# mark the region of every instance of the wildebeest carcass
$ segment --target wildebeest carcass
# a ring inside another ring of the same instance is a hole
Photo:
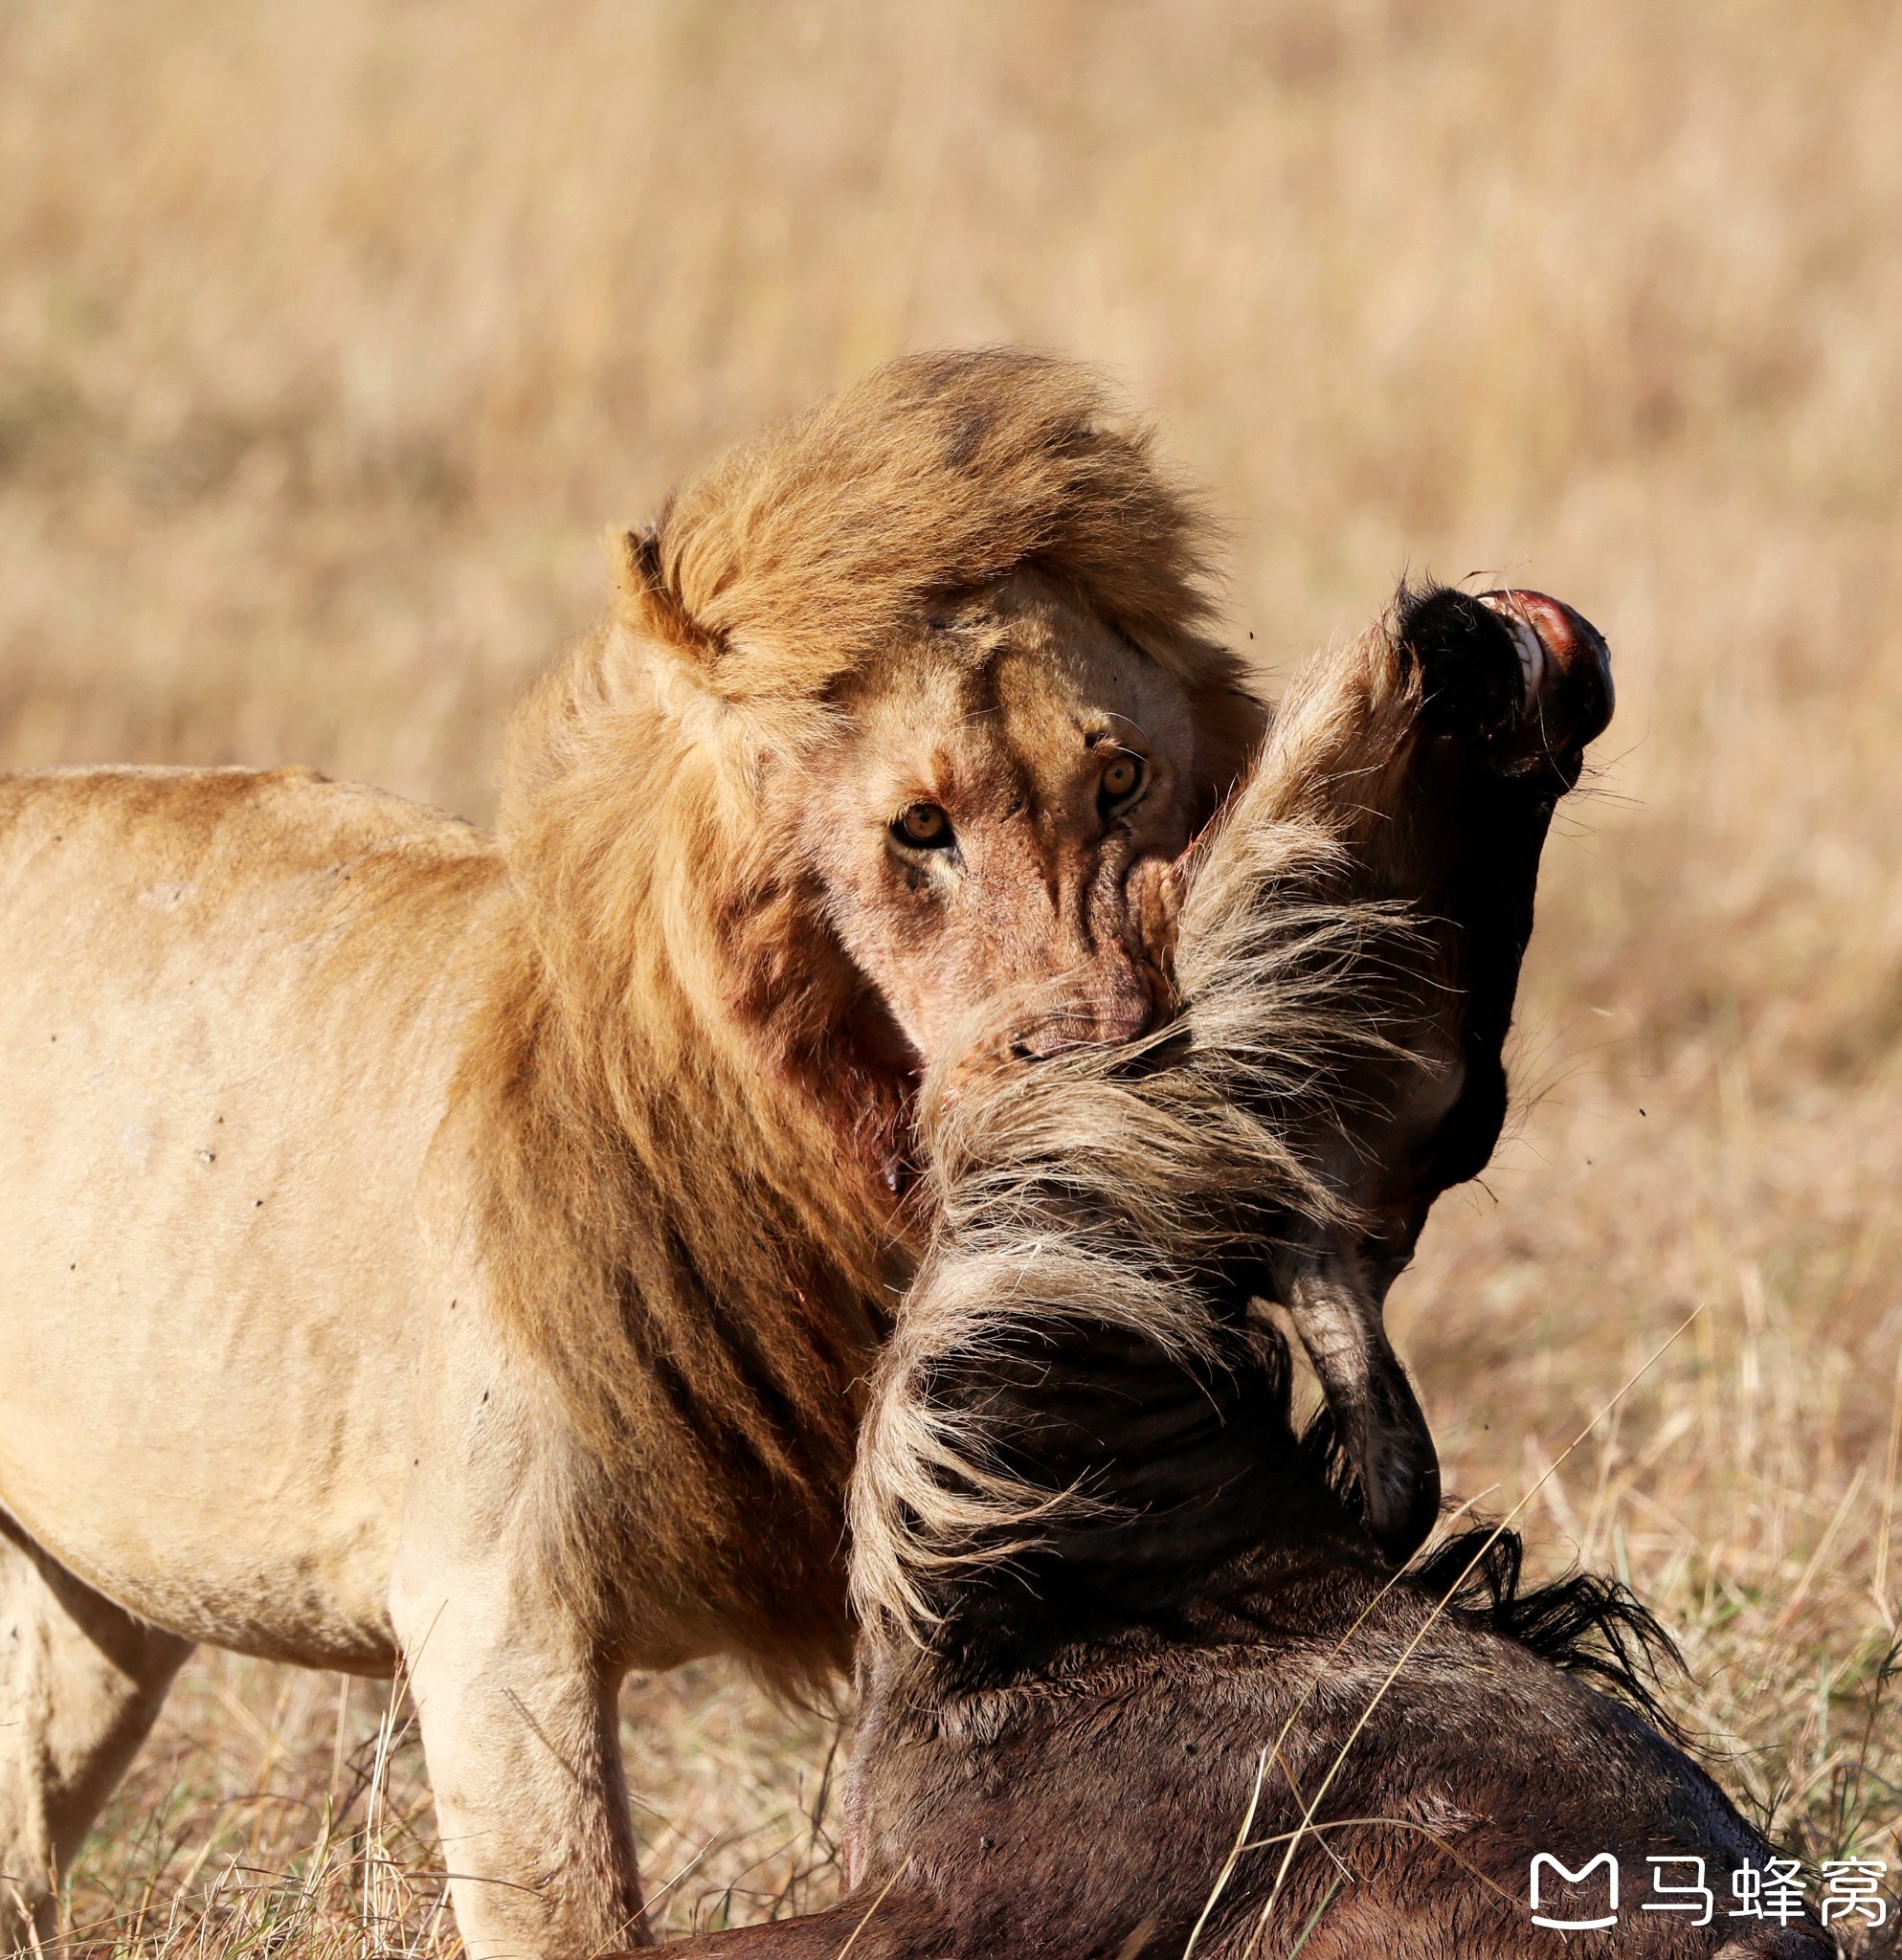
[[[930,1117],[946,1222],[881,1364],[853,1492],[860,1699],[846,1807],[848,1898],[829,1912],[707,1940],[720,1954],[1075,1956],[1517,1956],[1569,1945],[1532,1915],[1578,1925],[1570,1951],[1656,1955],[1828,1952],[1812,1922],[1740,1917],[1734,1874],[1768,1869],[1770,1847],[1663,1732],[1647,1699],[1645,1647],[1663,1637],[1621,1591],[1588,1576],[1528,1590],[1512,1534],[1467,1529],[1399,1572],[1438,1510],[1438,1475],[1422,1416],[1380,1326],[1380,1304],[1437,1192],[1485,1163],[1506,1106],[1501,1058],[1546,823],[1610,708],[1603,643],[1575,613],[1536,595],[1406,594],[1379,630],[1321,664],[1284,707],[1259,769],[1193,870],[1180,938],[1185,1013],[1174,1031],[1112,1059],[1087,1053],[939,1103]],[[1278,1303],[1314,1362],[1328,1408],[1301,1434],[1290,1415],[1290,1345],[1264,1302]]]

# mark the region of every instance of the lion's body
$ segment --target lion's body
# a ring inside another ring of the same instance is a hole
[[[0,1940],[54,1928],[58,1877],[196,1639],[312,1664],[408,1673],[471,1954],[584,1954],[640,1936],[640,1904],[615,1714],[623,1671],[728,1650],[781,1677],[814,1677],[848,1654],[842,1511],[863,1378],[928,1221],[905,1202],[915,1083],[1138,1032],[1168,1005],[1175,859],[1233,781],[1262,723],[1231,656],[1201,638],[1200,524],[1085,374],[1048,358],[1000,353],[906,361],[717,466],[645,534],[616,543],[616,607],[530,697],[512,730],[500,835],[302,772],[101,770],[0,783]],[[1020,1030],[994,1052],[958,1045],[1006,997],[1022,1002]]]
[[[0,999],[0,1093],[13,1139],[0,1198],[0,1616],[28,1627],[27,1659],[0,1716],[106,1704],[94,1726],[117,1741],[126,1698],[149,1706],[193,1641],[298,1663],[386,1674],[405,1659],[416,1687],[447,1832],[481,1837],[490,1804],[531,1819],[520,1844],[467,1859],[509,1887],[557,1879],[535,1919],[625,1938],[638,1910],[611,1734],[618,1674],[727,1646],[785,1673],[809,1670],[838,1645],[843,1626],[839,1492],[869,1322],[861,1306],[803,1350],[796,1313],[727,1338],[745,1367],[750,1337],[772,1347],[759,1372],[804,1388],[818,1408],[804,1436],[791,1396],[774,1400],[791,1488],[778,1503],[745,1447],[746,1409],[693,1426],[693,1404],[720,1405],[735,1356],[622,1352],[621,1404],[645,1392],[677,1407],[605,1448],[564,1371],[593,1329],[562,1292],[591,1236],[530,1231],[549,1351],[499,1305],[496,1191],[522,1140],[492,1066],[521,1039],[522,903],[494,839],[434,812],[302,772],[106,770],[0,780],[0,877],[11,953]],[[0,1743],[0,1828],[8,1878],[69,1853],[77,1822]],[[523,1744],[519,1714],[598,1762],[611,1802],[590,1816],[557,1750]],[[659,1207],[619,1246],[629,1269],[659,1273],[680,1257]],[[100,1688],[100,1658],[136,1622],[166,1637]],[[463,1914],[478,1935],[500,1919],[481,1896]],[[90,1808],[97,1775],[78,1775],[72,1811]],[[586,1211],[556,1177],[549,1212]]]
[[[188,1637],[313,1665],[387,1671],[397,1655],[388,1595],[409,1475],[429,1424],[443,1308],[416,1200],[424,1162],[446,1107],[484,936],[508,900],[492,842],[417,807],[294,773],[100,771],[0,782],[0,877],[12,952],[0,996],[0,1102],[9,1117],[11,1167],[0,1196],[0,1505],[60,1564],[127,1609]]]
[[[0,1098],[15,1136],[0,1195],[0,1615],[39,1629],[42,1649],[0,1716],[96,1700],[100,1658],[135,1622],[166,1637],[108,1679],[101,1727],[117,1739],[123,1699],[151,1705],[190,1644],[203,1641],[300,1664],[387,1674],[403,1660],[416,1689],[446,1833],[485,1838],[490,1806],[526,1818],[519,1842],[459,1860],[535,1898],[533,1920],[594,1941],[631,1936],[639,1910],[612,1733],[619,1674],[726,1648],[781,1674],[810,1673],[843,1643],[841,1490],[873,1322],[862,1291],[762,1301],[750,1325],[705,1293],[717,1258],[683,1242],[663,1192],[644,1184],[615,1223],[619,1269],[646,1280],[617,1352],[600,1354],[598,1224],[557,1147],[538,1152],[536,1130],[569,1117],[530,1077],[552,1066],[521,898],[494,838],[414,804],[299,772],[98,770],[0,779],[0,883],[11,953],[0,1000]],[[26,1788],[0,1737],[0,1870],[71,1855],[55,1790]],[[594,1759],[607,1802],[579,1801],[569,1751]],[[751,1167],[712,1162],[722,1139],[708,1127],[701,1169],[717,1188]],[[475,1934],[511,1923],[481,1893],[462,1912]],[[760,1221],[727,1216],[725,1249],[740,1262]],[[649,1033],[680,1040],[658,980]],[[771,1101],[753,1110],[763,1158],[773,1145]],[[606,1411],[590,1402],[587,1379],[607,1366]],[[547,1181],[519,1176],[532,1151]],[[669,1324],[700,1305],[708,1325]]]

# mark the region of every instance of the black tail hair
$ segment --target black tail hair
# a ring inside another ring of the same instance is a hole
[[[1692,1748],[1693,1741],[1659,1698],[1659,1674],[1685,1672],[1684,1658],[1668,1631],[1622,1581],[1582,1570],[1526,1591],[1524,1583],[1524,1546],[1520,1533],[1478,1523],[1425,1548],[1406,1571],[1408,1582],[1446,1602],[1450,1609],[1518,1643],[1564,1671],[1587,1677],[1634,1707],[1679,1747]],[[1309,1463],[1355,1516],[1361,1512],[1357,1478],[1342,1448],[1330,1411],[1324,1406],[1305,1426],[1299,1443]]]
[[[1588,1677],[1624,1701],[1681,1748],[1691,1741],[1658,1696],[1660,1671],[1684,1672],[1683,1656],[1668,1632],[1621,1581],[1591,1571],[1576,1571],[1529,1591],[1523,1588],[1524,1543],[1515,1531],[1483,1526],[1464,1530],[1428,1548],[1408,1573],[1418,1586],[1446,1600],[1451,1608],[1523,1646],[1565,1671]]]

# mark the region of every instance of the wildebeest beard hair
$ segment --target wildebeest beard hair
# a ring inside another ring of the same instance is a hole
[[[1340,1572],[1344,1565],[1389,1576],[1362,1527],[1359,1483],[1325,1405],[1300,1424],[1293,1417],[1290,1348],[1280,1329],[1251,1315],[1217,1318],[1197,1350],[1173,1352],[1122,1327],[1077,1322],[940,1358],[927,1369],[924,1393],[963,1421],[983,1457],[964,1494],[1000,1513],[942,1546],[918,1582],[929,1619],[910,1629],[930,1654],[937,1691],[977,1690],[1047,1674],[1060,1652],[1143,1633],[1173,1645],[1203,1645],[1286,1633],[1279,1597],[1293,1582]],[[1687,1739],[1656,1694],[1659,1667],[1682,1665],[1669,1635],[1620,1582],[1587,1570],[1529,1586],[1519,1533],[1482,1522],[1442,1536],[1406,1568],[1401,1582],[1447,1610],[1616,1693],[1680,1744]],[[1016,1521],[1001,1514],[1011,1488],[1026,1494]]]
[[[1504,1108],[1499,1058],[1545,826],[1578,760],[1540,758],[1483,786],[1482,815],[1530,842],[1485,901],[1514,922],[1490,973],[1448,972],[1448,922],[1388,896],[1354,836],[1371,810],[1401,822],[1400,782],[1436,705],[1417,644],[1447,632],[1485,636],[1492,622],[1464,594],[1406,591],[1382,624],[1288,696],[1252,778],[1198,848],[1187,878],[1179,951],[1181,1017],[1132,1050],[1082,1052],[924,1105],[941,1226],[879,1367],[853,1488],[854,1592],[870,1637],[922,1650],[939,1691],[1003,1684],[1047,1672],[1063,1650],[1148,1634],[1171,1642],[1215,1643],[1272,1631],[1281,1594],[1345,1566],[1393,1577],[1365,1524],[1365,1496],[1331,1407],[1298,1426],[1292,1413],[1290,1347],[1266,1305],[1283,1256],[1375,1232],[1369,1140],[1447,1081],[1440,1160],[1416,1151],[1410,1232],[1443,1186],[1474,1173],[1495,1141]],[[1657,1662],[1677,1660],[1668,1637],[1622,1586],[1587,1572],[1529,1588],[1517,1534],[1483,1525],[1442,1539],[1399,1581],[1566,1669],[1592,1676],[1668,1728],[1652,1688]],[[1460,1074],[1459,1015],[1488,987],[1498,1011]],[[1454,920],[1452,943],[1473,947],[1486,922]]]

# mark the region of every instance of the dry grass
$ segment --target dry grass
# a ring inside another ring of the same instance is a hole
[[[1596,787],[1551,851],[1519,1073],[1536,1096],[1484,1195],[1449,1202],[1395,1312],[1460,1488],[1507,1503],[1682,1318],[1699,1317],[1539,1500],[1538,1538],[1624,1570],[1686,1642],[1685,1706],[1729,1751],[1729,1783],[1806,1849],[1897,1855],[1902,1718],[1875,1699],[1895,1629],[1902,924],[1902,19],[1879,4],[1459,0],[863,7],[340,0],[320,8],[0,0],[0,761],[301,759],[483,814],[506,702],[599,598],[598,526],[653,509],[671,476],[731,435],[906,345],[1021,337],[1113,362],[1235,518],[1235,624],[1272,668],[1371,613],[1400,568],[1496,569],[1571,595],[1611,635],[1623,702]],[[394,1740],[370,1811],[382,1691],[213,1659],[195,1668],[75,1881],[75,1921],[139,1951],[371,1952],[447,1944],[413,1741]],[[662,1902],[669,1927],[758,1914],[833,1882],[817,1799],[825,1725],[775,1714],[719,1670],[694,1670],[630,1697],[635,1778],[657,1884],[710,1845]]]
[[[156,1735],[113,1800],[73,1881],[70,1915],[74,1951],[152,1954],[283,1955],[299,1960],[460,1951],[445,1897],[422,1756],[405,1696],[387,1684],[276,1668],[223,1655],[206,1657],[179,1681]],[[735,1925],[829,1903],[839,1889],[831,1787],[836,1722],[770,1705],[734,1668],[708,1661],[637,1685],[624,1697],[623,1726],[643,1869],[657,1920],[676,1931]]]

